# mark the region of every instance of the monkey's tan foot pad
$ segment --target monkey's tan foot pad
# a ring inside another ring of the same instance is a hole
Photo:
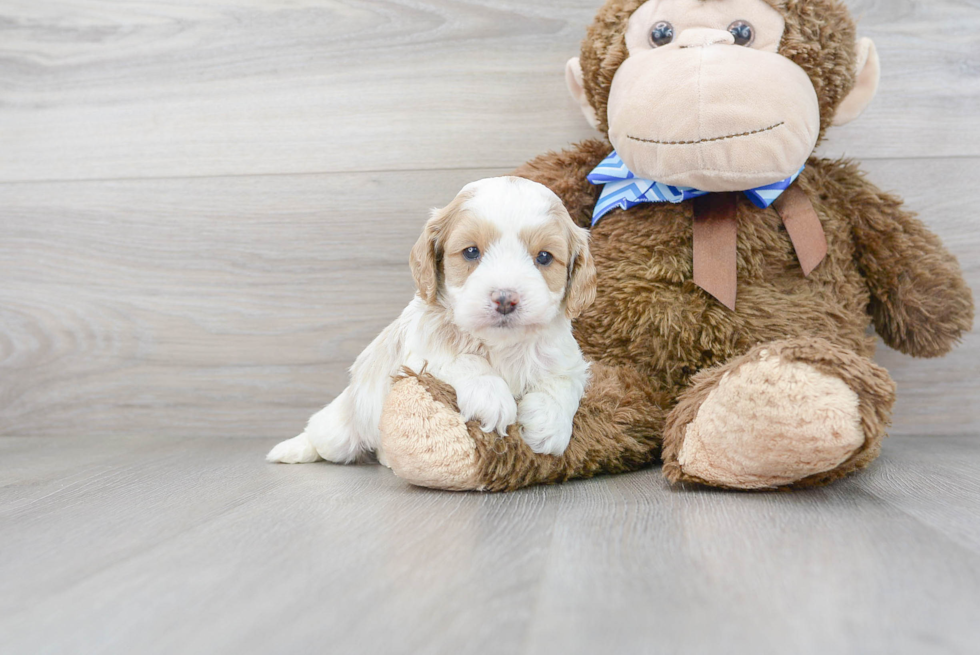
[[[587,444],[574,442],[563,457],[535,454],[521,438],[518,426],[512,425],[507,436],[483,432],[478,421],[464,423],[457,406],[455,392],[451,386],[426,373],[416,374],[407,370],[395,383],[386,401],[380,424],[382,443],[378,453],[380,461],[391,468],[396,475],[417,486],[456,491],[469,490],[496,492],[510,491],[533,485],[560,482],[571,478],[597,474],[586,466],[593,451]]]
[[[759,347],[728,365],[700,374],[669,417],[665,437],[664,473],[673,481],[681,480],[734,489],[766,489],[791,485],[806,486],[824,483],[864,466],[878,455],[880,441],[894,397],[894,387],[886,373],[868,360],[816,339],[777,343]]]
[[[414,485],[445,490],[482,490],[477,447],[469,428],[456,408],[454,390],[430,377],[425,378],[409,375],[396,381],[385,403],[380,424],[382,443],[378,458],[397,475]]]

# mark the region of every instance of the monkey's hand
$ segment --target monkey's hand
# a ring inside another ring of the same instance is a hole
[[[963,334],[972,330],[974,311],[972,295],[963,278],[955,259],[944,260],[931,253],[896,261],[896,265],[904,264],[907,270],[897,272],[888,285],[879,285],[877,290],[873,290],[871,309],[876,330],[890,347],[915,357],[938,357],[946,354],[959,342]]]
[[[948,353],[965,332],[972,330],[974,311],[973,297],[956,259],[924,224],[903,208],[899,198],[881,191],[865,180],[853,165],[837,163],[840,186],[848,191],[846,202],[851,214],[858,264],[867,281],[871,295],[870,309],[877,332],[890,347],[915,357],[936,357]]]

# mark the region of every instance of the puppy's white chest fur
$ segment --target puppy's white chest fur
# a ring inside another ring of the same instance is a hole
[[[513,395],[519,399],[543,380],[556,372],[573,368],[576,361],[580,361],[583,367],[582,371],[586,370],[577,345],[569,338],[571,333],[570,321],[561,321],[569,324],[565,326],[556,326],[529,337],[521,343],[510,344],[488,348],[487,353],[488,365],[506,381]]]
[[[461,330],[453,320],[452,312],[441,307],[433,307],[416,297],[406,309],[400,321],[405,331],[405,351],[402,358],[405,365],[418,373],[424,368],[431,374],[451,384],[461,367],[486,373],[491,372],[503,379],[512,396],[519,399],[547,378],[555,376],[587,376],[588,367],[572,334],[570,320],[563,316],[557,317],[550,323],[535,330],[525,330],[511,334],[497,333],[492,341],[476,337]]]

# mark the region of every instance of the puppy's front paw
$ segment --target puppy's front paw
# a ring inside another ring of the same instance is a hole
[[[562,456],[570,441],[573,425],[572,416],[550,395],[539,392],[533,392],[523,396],[518,409],[518,421],[521,427],[521,437],[535,453]]]
[[[491,432],[495,430],[502,436],[507,434],[507,428],[517,421],[517,404],[506,382],[498,376],[484,375],[472,378],[456,385],[457,401],[461,413],[465,421],[475,420],[479,421],[484,432]]]

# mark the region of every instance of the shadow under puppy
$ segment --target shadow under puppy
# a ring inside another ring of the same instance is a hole
[[[360,355],[352,366],[350,384],[332,403],[311,417],[304,433],[276,445],[267,456],[269,462],[306,463],[322,459],[346,464],[364,453],[377,451],[381,443],[379,422],[393,380],[404,368],[428,373],[454,387],[463,419],[479,421],[483,430],[506,436],[508,427],[517,421],[523,439],[536,453],[561,455],[569,445],[573,420],[589,378],[589,368],[572,334],[571,321],[595,299],[595,269],[588,247],[588,232],[574,224],[560,199],[544,186],[515,176],[481,180],[467,185],[447,207],[433,212],[411,254],[411,268],[419,292],[402,313]]]

